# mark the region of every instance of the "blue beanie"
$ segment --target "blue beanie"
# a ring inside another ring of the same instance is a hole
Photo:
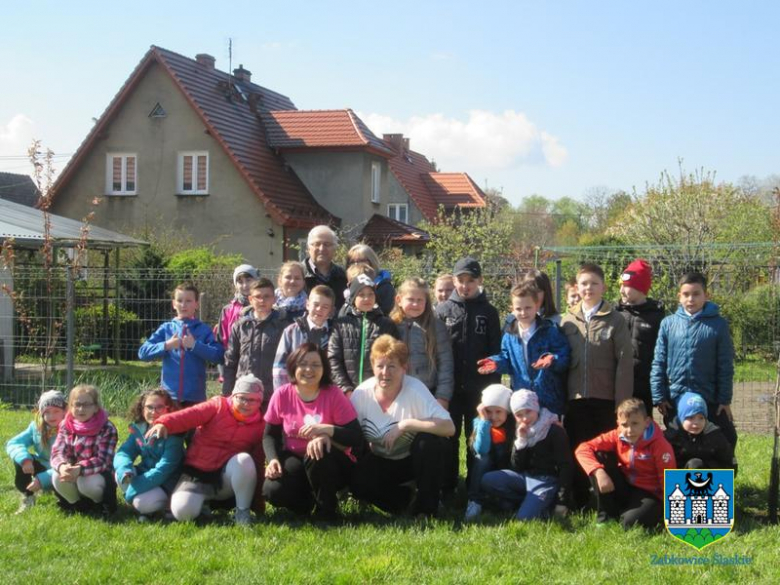
[[[680,396],[677,406],[678,416],[680,422],[697,414],[702,414],[706,420],[708,416],[708,411],[706,401],[699,395],[692,392],[686,392]]]

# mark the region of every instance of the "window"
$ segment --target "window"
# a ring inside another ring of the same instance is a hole
[[[179,154],[178,164],[177,193],[181,195],[201,195],[208,194],[208,152],[183,152]]]
[[[371,169],[371,203],[379,203],[380,199],[381,175],[381,166],[379,162],[372,162]]]
[[[395,220],[399,221],[403,223],[408,223],[408,204],[389,204],[387,208],[387,216]]]
[[[137,175],[136,154],[132,153],[107,153],[106,176],[106,195],[133,195],[137,194],[136,188],[137,182]]]

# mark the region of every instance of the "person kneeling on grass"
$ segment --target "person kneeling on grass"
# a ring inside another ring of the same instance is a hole
[[[412,511],[413,515],[434,516],[438,510],[443,468],[448,452],[447,437],[454,435],[455,429],[449,414],[436,400],[422,382],[406,374],[410,352],[406,344],[388,335],[381,335],[373,344],[370,357],[374,376],[359,385],[350,398],[371,451],[360,458],[353,474],[350,488],[355,498],[367,501],[390,513],[401,513],[408,507],[412,499],[413,491],[407,484],[412,481],[416,482],[417,494]]]
[[[60,501],[60,506],[67,511],[90,512],[101,512],[105,518],[116,510],[116,486],[113,475],[113,459],[118,439],[117,430],[101,406],[98,388],[88,385],[78,385],[70,391],[68,412],[59,427],[58,434],[51,451],[52,483]]]
[[[520,389],[511,395],[510,406],[517,424],[509,469],[492,471],[484,475],[481,482],[481,491],[488,497],[494,498],[502,508],[516,509],[515,517],[519,520],[528,520],[547,517],[553,508],[556,516],[564,516],[568,511],[573,469],[573,462],[566,432],[558,423],[558,416],[544,408],[540,408],[537,393],[527,389]]]
[[[149,515],[168,509],[170,495],[178,480],[184,455],[184,436],[170,435],[166,439],[150,440],[145,437],[145,433],[163,415],[174,410],[174,401],[164,388],[145,390],[138,398],[132,407],[130,413],[129,436],[117,451],[114,458],[115,478],[127,501],[139,515],[138,520],[143,523]]]
[[[355,460],[352,449],[362,446],[364,442],[354,407],[338,387],[332,384],[325,352],[315,343],[305,342],[289,355],[287,362],[288,374],[292,382],[277,389],[272,396],[266,414],[266,425],[263,442],[268,464],[266,468],[263,495],[269,503],[276,507],[284,507],[301,514],[308,514],[315,503],[315,517],[327,521],[335,521],[339,519],[337,491],[347,486]]]
[[[236,380],[231,396],[216,396],[205,402],[183,410],[162,415],[146,433],[146,439],[165,439],[170,434],[181,434],[195,428],[193,437],[186,452],[182,474],[171,497],[171,512],[177,521],[190,521],[200,515],[207,501],[229,501],[235,499],[234,523],[248,526],[251,522],[250,506],[260,513],[263,508],[262,499],[256,496],[257,474],[264,466],[262,439],[265,423],[260,408],[263,397],[263,386],[259,379],[250,374]]]
[[[663,508],[662,500],[664,480],[664,470],[676,468],[675,456],[671,446],[665,438],[659,426],[648,415],[643,401],[638,398],[628,398],[617,407],[617,429],[602,434],[579,445],[575,452],[576,459],[589,478],[596,497],[597,523],[602,524],[610,519],[619,517],[621,525],[626,529],[637,524],[647,528],[654,528],[661,522]]]

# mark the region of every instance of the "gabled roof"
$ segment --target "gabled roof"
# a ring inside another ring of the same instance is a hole
[[[0,172],[0,198],[9,201],[32,207],[36,206],[40,196],[37,188],[32,178],[28,175],[14,173]]]
[[[158,64],[170,77],[201,119],[210,134],[222,147],[251,188],[277,223],[291,227],[307,228],[322,223],[338,223],[339,220],[318,204],[300,180],[268,146],[262,124],[257,114],[262,111],[294,109],[294,105],[287,97],[252,83],[239,80],[227,73],[160,47],[152,46],[95,125],[57,181],[53,190],[53,196],[67,184],[75,170],[143,77],[150,65]],[[232,93],[227,87],[231,83]]]
[[[370,245],[380,247],[390,245],[412,244],[423,245],[427,244],[430,240],[430,236],[428,232],[412,226],[379,214],[374,214],[365,225],[362,231],[362,238]]]
[[[435,201],[448,209],[455,207],[481,207],[485,206],[486,195],[466,173],[449,173],[433,172],[426,175],[424,179]]]
[[[46,239],[44,214],[42,210],[13,202],[0,200],[0,242],[10,239],[14,240],[15,245],[30,248],[39,248]],[[50,226],[49,234],[54,244],[64,247],[74,247],[80,242],[85,224],[79,221],[49,213],[48,218]],[[109,248],[146,245],[146,242],[109,230],[92,225],[89,225],[84,236],[92,248]]]
[[[484,207],[486,195],[466,173],[442,173],[437,171],[435,167],[424,155],[401,146],[396,145],[394,149],[395,155],[388,162],[391,171],[407,192],[428,221],[435,221],[439,204],[448,210],[458,207]]]
[[[382,140],[376,137],[359,117],[350,108],[341,110],[287,110],[263,112],[261,118],[266,129],[269,146],[282,150],[291,150],[315,148],[349,150],[365,150],[387,158],[394,156],[394,151],[387,147]]]

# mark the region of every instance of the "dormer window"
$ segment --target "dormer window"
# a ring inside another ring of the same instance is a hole
[[[208,158],[208,152],[180,152],[178,158],[177,187],[177,194],[182,195],[204,195],[208,194],[209,169]]]
[[[105,191],[106,195],[137,195],[137,157],[135,153],[108,153],[106,165],[106,187]]]

